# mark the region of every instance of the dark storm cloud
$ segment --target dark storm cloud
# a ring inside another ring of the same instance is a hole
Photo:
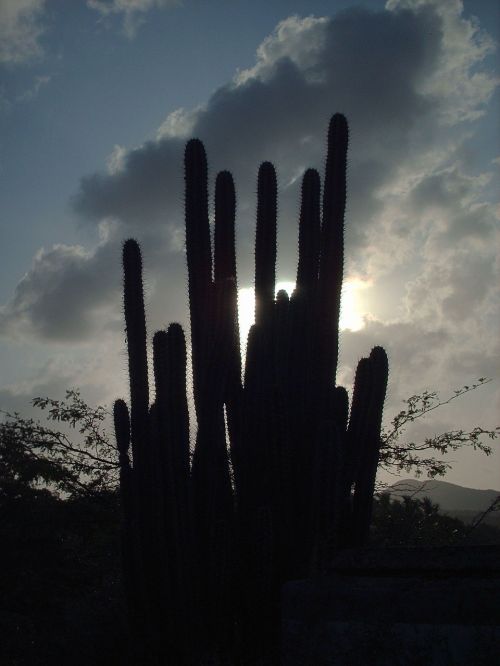
[[[385,204],[382,193],[403,166],[413,164],[434,147],[442,128],[441,124],[452,112],[465,119],[479,113],[494,86],[490,77],[469,71],[492,48],[484,37],[480,38],[460,17],[459,8],[445,8],[440,2],[416,3],[392,4],[393,11],[346,10],[329,19],[289,17],[259,48],[256,66],[239,74],[234,81],[218,89],[201,109],[173,112],[165,124],[170,127],[163,137],[129,152],[118,172],[110,174],[97,174],[84,178],[74,201],[75,209],[88,221],[97,222],[105,215],[119,218],[139,238],[146,228],[169,221],[182,231],[182,145],[187,135],[200,137],[206,145],[212,179],[219,169],[230,169],[234,174],[238,198],[238,231],[241,279],[248,284],[252,275],[252,253],[249,247],[254,235],[256,173],[260,161],[271,160],[277,167],[280,186],[280,270],[287,279],[295,274],[296,230],[301,172],[310,165],[322,170],[327,122],[332,112],[341,111],[347,114],[351,129],[347,228],[347,249],[351,258],[371,241],[367,233],[383,216]],[[448,88],[445,83],[459,76],[462,91],[472,89],[476,96],[459,95],[456,88]]]
[[[179,206],[182,200],[182,173],[180,169],[184,145],[183,141],[172,139],[167,141],[145,143],[141,148],[129,152],[124,156],[122,167],[112,175],[104,174],[93,174],[82,179],[79,193],[74,198],[74,207],[83,217],[97,221],[107,217],[114,217],[138,231],[144,226],[168,222],[168,213],[175,207]]]
[[[191,134],[201,137],[206,146],[212,175],[226,167],[234,173],[238,198],[238,237],[240,253],[240,278],[247,283],[251,281],[253,255],[249,246],[254,234],[255,182],[259,162],[270,160],[276,164],[280,185],[280,268],[289,278],[295,274],[297,207],[300,183],[296,176],[311,164],[322,170],[328,116],[338,109],[346,113],[350,121],[352,134],[349,174],[349,217],[347,231],[350,248],[365,243],[364,228],[382,207],[375,194],[410,150],[412,127],[428,122],[435,107],[417,91],[418,83],[432,67],[437,56],[440,18],[431,12],[373,13],[360,10],[341,13],[333,20],[289,20],[289,24],[264,44],[256,67],[240,79],[217,90],[204,108],[191,119]],[[103,216],[116,216],[140,237],[145,226],[161,224],[170,219],[182,228],[182,140],[169,136],[131,151],[119,172],[107,175],[99,174],[83,179],[74,207],[86,218],[97,222]],[[323,46],[312,55],[303,44],[306,36]]]
[[[213,173],[226,167],[234,173],[238,193],[240,243],[245,244],[253,235],[255,181],[258,164],[266,159],[276,163],[281,190],[280,200],[282,240],[280,258],[284,270],[294,272],[293,262],[299,186],[297,175],[311,164],[321,169],[324,157],[324,143],[329,115],[338,110],[348,114],[352,132],[349,177],[349,238],[353,245],[364,243],[363,228],[382,207],[375,194],[406,156],[417,139],[422,150],[423,131],[440,101],[426,99],[418,90],[419,83],[432,71],[439,53],[440,17],[430,10],[375,13],[363,10],[341,12],[333,20],[293,19],[262,46],[256,67],[214,93],[204,108],[193,114],[190,120],[191,135],[200,137],[205,143]],[[98,174],[84,178],[74,203],[76,209],[83,217],[96,222],[103,216],[115,216],[139,235],[145,226],[160,224],[169,219],[182,224],[182,140],[171,135],[129,152],[121,170],[113,174]],[[305,35],[323,45],[312,55],[304,46]],[[243,273],[248,280],[250,270],[250,257]]]
[[[119,294],[120,282],[119,264],[120,260],[119,249],[115,244],[106,241],[93,252],[86,252],[82,247],[58,245],[49,250],[39,250],[30,269],[18,284],[12,300],[0,310],[0,332],[14,338],[20,336],[35,337],[43,340],[66,341],[86,341],[97,330],[102,330],[108,320],[103,317],[101,309],[108,306],[111,297]]]
[[[40,250],[35,257],[31,268],[17,285],[13,298],[4,306],[0,308],[0,333],[12,339],[25,337],[48,341],[65,342],[92,342],[93,336],[107,332],[123,331],[121,257],[122,242],[112,234],[107,237],[92,251],[86,251],[80,246],[57,245],[49,250]],[[151,314],[150,323],[152,329],[167,325],[171,318],[184,320],[185,316],[184,301],[179,301],[178,284],[167,283],[156,291],[154,275],[162,271],[170,241],[167,233],[167,244],[162,244],[160,237],[145,236],[143,244],[143,252],[147,258],[144,262],[144,283]],[[175,252],[171,258],[170,270],[181,275],[184,268],[183,256]]]

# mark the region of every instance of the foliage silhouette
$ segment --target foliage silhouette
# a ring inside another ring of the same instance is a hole
[[[34,666],[49,663],[96,664],[133,663],[134,645],[127,634],[124,603],[120,582],[119,502],[117,492],[100,489],[87,474],[79,473],[79,485],[72,480],[61,489],[57,479],[65,478],[68,471],[75,472],[73,449],[93,454],[88,463],[99,467],[92,442],[79,432],[93,422],[97,440],[102,443],[101,457],[107,461],[100,471],[107,479],[105,486],[113,489],[116,481],[116,451],[103,428],[105,421],[92,419],[94,415],[105,411],[87,406],[77,392],[69,392],[68,400],[35,400],[47,410],[54,427],[14,416],[0,424],[0,586],[2,597],[0,616],[0,659],[2,663]],[[406,511],[391,502],[386,509],[376,498],[370,536],[370,545],[499,544],[500,529],[480,522],[475,528],[433,511],[423,516],[421,511]],[[61,440],[69,442],[70,448],[61,448],[55,461],[52,448],[43,449],[41,432],[51,446]],[[74,428],[63,436],[61,422],[74,422]],[[144,663],[143,654],[138,654],[135,662]],[[115,465],[114,472],[110,470],[109,461]]]
[[[469,431],[461,429],[447,431],[427,438],[423,442],[401,441],[403,434],[409,425],[437,409],[489,383],[491,379],[481,377],[470,384],[454,390],[448,398],[441,398],[436,391],[425,391],[421,394],[415,394],[404,401],[406,406],[393,417],[389,427],[384,428],[381,434],[380,463],[381,468],[394,474],[404,471],[411,472],[418,477],[425,473],[429,478],[445,475],[452,465],[450,461],[443,458],[448,454],[468,446],[490,456],[493,450],[484,440],[496,440],[500,435],[500,426],[489,429],[477,425]]]
[[[490,525],[467,525],[458,518],[442,513],[438,504],[434,503],[427,497],[419,499],[406,495],[399,499],[391,498],[390,493],[384,492],[379,495],[374,504],[374,511],[372,528],[370,538],[371,545],[384,547],[405,546],[431,546],[435,547],[457,545],[500,545],[500,530]]]
[[[0,493],[23,494],[36,489],[60,496],[74,498],[84,495],[113,490],[118,483],[119,467],[116,457],[116,450],[106,432],[105,423],[108,413],[104,406],[91,407],[82,397],[77,389],[66,390],[66,397],[61,400],[45,397],[34,397],[32,404],[46,413],[46,422],[4,412],[4,418],[0,423]]]

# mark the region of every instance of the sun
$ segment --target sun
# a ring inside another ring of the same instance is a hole
[[[364,327],[364,317],[366,313],[362,312],[360,300],[358,292],[368,287],[368,283],[358,278],[353,278],[344,280],[342,291],[341,311],[339,324],[341,330],[346,330],[357,331]],[[244,353],[249,330],[254,322],[255,304],[254,287],[244,287],[239,289],[238,294],[238,307],[240,334],[242,353]],[[276,293],[281,290],[285,290],[290,296],[295,288],[295,283],[291,281],[281,281],[276,284]]]

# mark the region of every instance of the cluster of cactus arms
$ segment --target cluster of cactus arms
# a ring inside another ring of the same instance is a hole
[[[345,117],[337,113],[331,118],[322,199],[319,172],[307,169],[302,184],[296,288],[290,297],[282,290],[275,296],[277,241],[277,181],[274,165],[265,161],[258,171],[255,258],[255,323],[249,332],[243,378],[238,323],[235,245],[235,190],[231,174],[223,170],[216,178],[213,248],[209,220],[207,161],[203,145],[198,139],[188,141],[185,152],[185,213],[191,335],[192,382],[197,433],[191,458],[186,380],[187,355],[183,330],[177,323],[153,334],[154,402],[149,399],[146,330],[140,248],[135,240],[126,241],[123,249],[125,314],[129,363],[131,408],[119,399],[114,408],[116,435],[121,464],[121,489],[123,509],[123,571],[129,606],[158,663],[199,663],[205,654],[225,656],[229,664],[250,663],[266,654],[271,661],[279,643],[280,587],[284,582],[320,572],[336,550],[366,544],[379,453],[381,420],[388,375],[387,355],[379,346],[358,363],[350,406],[346,389],[336,384],[342,278],[348,129]]]

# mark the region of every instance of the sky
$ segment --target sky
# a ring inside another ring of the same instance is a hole
[[[238,282],[244,328],[251,323],[256,177],[259,164],[268,159],[276,165],[279,188],[278,280],[292,289],[296,271],[298,208],[301,175],[308,166],[323,170],[327,123],[334,111],[346,114],[350,127],[345,279],[339,381],[350,389],[357,361],[375,345],[383,345],[389,354],[390,378],[384,417],[386,424],[403,406],[403,400],[428,388],[444,396],[482,376],[493,381],[414,424],[407,436],[416,441],[451,429],[493,428],[500,423],[500,310],[499,249],[500,91],[499,58],[500,6],[496,0],[343,0],[78,0],[0,0],[0,409],[30,414],[30,400],[36,396],[63,397],[67,388],[78,387],[91,404],[108,404],[128,393],[121,288],[121,246],[126,237],[137,237],[143,249],[149,334],[173,321],[188,322],[184,244],[182,155],[186,139],[196,135],[206,144],[211,191],[218,170],[229,169],[234,175],[237,194]],[[500,488],[500,444],[492,442],[495,452],[488,458],[472,450],[455,453],[447,481],[478,488]]]

